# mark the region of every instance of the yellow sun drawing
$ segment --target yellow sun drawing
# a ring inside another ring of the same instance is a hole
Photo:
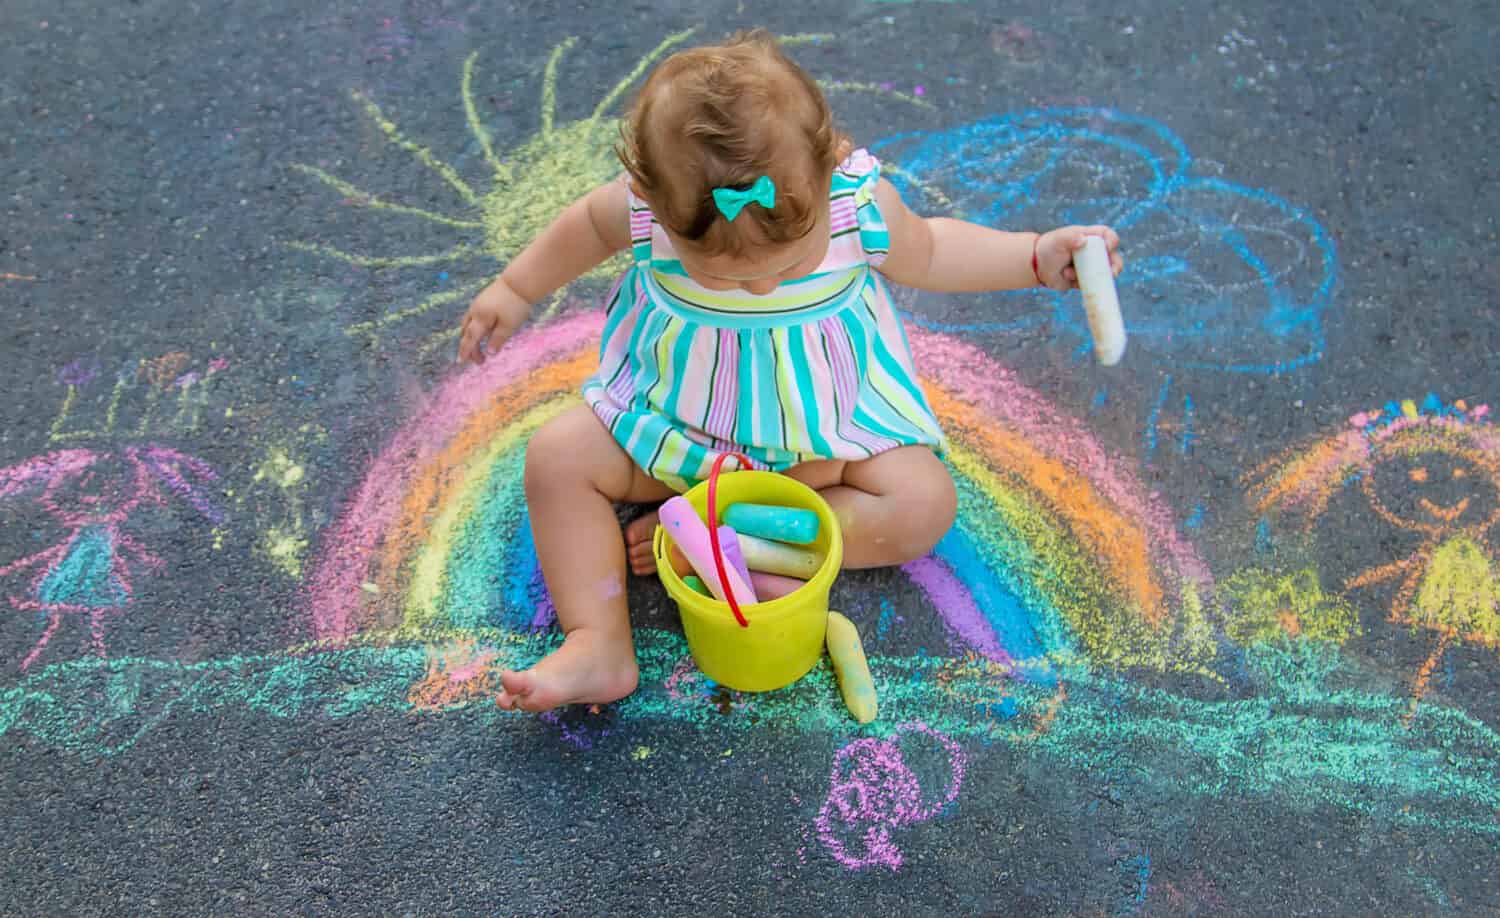
[[[288,246],[363,267],[392,268],[445,264],[477,258],[506,263],[581,193],[618,175],[621,168],[613,150],[618,134],[618,116],[607,114],[625,92],[669,49],[690,37],[697,29],[688,29],[667,36],[615,84],[584,120],[556,124],[556,87],[560,62],[578,39],[569,37],[552,48],[543,76],[539,132],[503,156],[497,151],[476,107],[473,85],[477,50],[464,61],[460,90],[468,128],[493,176],[489,190],[479,190],[429,149],[409,138],[375,101],[357,91],[351,95],[389,142],[405,151],[449,185],[466,203],[466,214],[453,216],[380,198],[317,166],[297,162],[293,167],[334,189],[353,205],[421,219],[462,233],[468,238],[449,248],[427,254],[384,256],[355,253],[319,243],[295,241]],[[493,272],[474,277],[372,320],[349,326],[347,332],[378,341],[395,325],[450,304],[467,301],[488,282]],[[926,100],[863,83],[823,80],[821,84],[826,91],[872,92],[931,110]],[[587,277],[611,276],[624,268],[624,254],[592,271]],[[805,34],[781,37],[782,44],[816,43],[830,39],[831,35]],[[423,353],[457,335],[457,322],[450,329],[433,335],[422,348]],[[543,318],[562,301],[560,290],[543,313]]]

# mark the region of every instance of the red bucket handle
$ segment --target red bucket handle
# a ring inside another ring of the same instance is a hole
[[[739,605],[730,586],[718,536],[717,493],[717,485],[722,466],[726,459],[733,457],[739,462],[742,470],[753,468],[748,458],[738,452],[724,452],[715,459],[708,481],[707,498],[707,519],[710,546],[720,584],[731,611],[741,627],[748,627],[749,623],[742,613]]]

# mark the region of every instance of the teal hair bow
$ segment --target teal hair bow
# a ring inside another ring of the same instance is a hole
[[[728,187],[720,187],[712,189],[712,194],[715,204],[726,219],[732,222],[748,203],[754,202],[767,209],[771,209],[775,202],[775,184],[768,175],[762,175],[746,191]]]

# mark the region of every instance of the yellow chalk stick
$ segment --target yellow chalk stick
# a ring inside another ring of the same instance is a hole
[[[862,724],[871,722],[877,717],[878,699],[857,628],[851,621],[838,612],[830,611],[828,617],[826,645],[846,706],[856,721]]]
[[[823,564],[823,556],[817,552],[740,533],[739,540],[741,550],[749,570],[805,579],[811,579]]]

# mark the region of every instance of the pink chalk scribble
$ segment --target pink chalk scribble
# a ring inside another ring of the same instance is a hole
[[[899,726],[888,739],[865,738],[854,742],[837,752],[831,774],[829,794],[815,822],[817,834],[832,856],[848,869],[857,870],[880,865],[899,870],[904,858],[892,835],[895,829],[928,820],[957,798],[965,774],[966,758],[962,748],[949,737],[918,722]],[[945,754],[951,777],[942,795],[928,801],[917,776],[903,757],[903,737],[922,736],[937,744]]]
[[[0,470],[0,499],[10,498],[40,487],[37,504],[68,531],[54,546],[0,567],[0,579],[27,570],[35,570],[24,593],[7,597],[14,609],[44,614],[47,622],[38,641],[19,667],[24,671],[39,657],[66,614],[88,617],[93,647],[98,656],[105,656],[104,619],[121,612],[133,597],[131,569],[161,570],[165,563],[125,532],[123,526],[142,504],[163,505],[169,495],[176,495],[216,525],[224,521],[223,514],[198,484],[217,480],[217,474],[202,460],[162,446],[134,446],[112,451],[65,448]]]

